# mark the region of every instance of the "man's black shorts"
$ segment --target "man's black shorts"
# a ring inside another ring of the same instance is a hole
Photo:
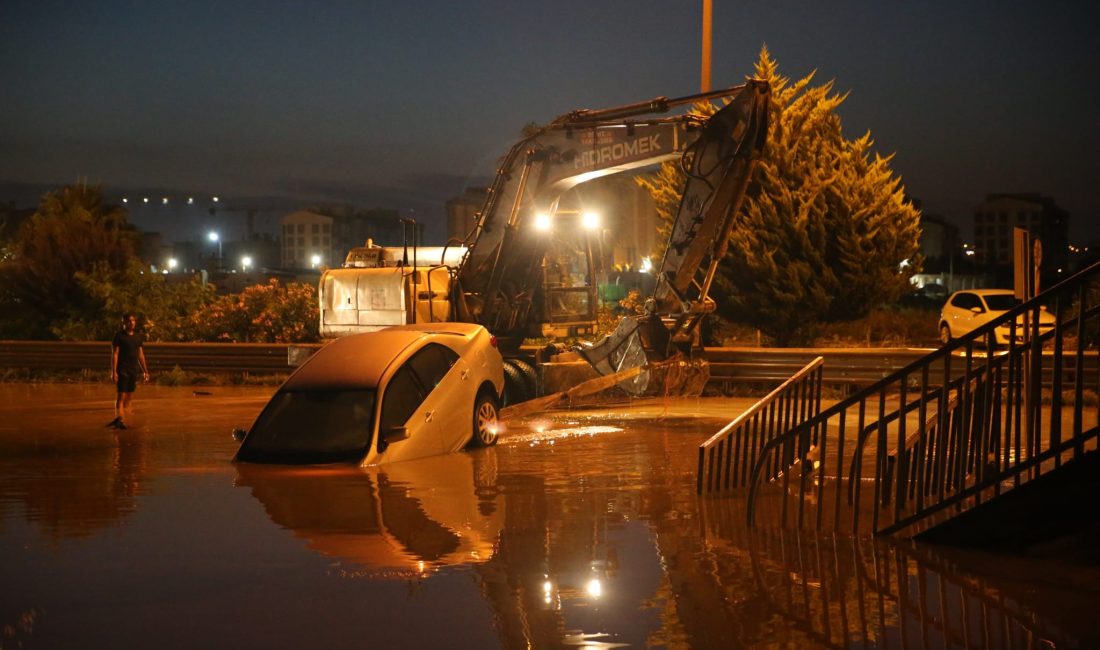
[[[132,393],[136,391],[137,376],[138,372],[133,370],[118,370],[117,388],[117,392],[122,393]]]

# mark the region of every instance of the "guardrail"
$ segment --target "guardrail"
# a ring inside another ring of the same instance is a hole
[[[932,350],[913,348],[754,348],[715,347],[705,349],[711,364],[710,386],[725,389],[747,383],[780,384],[818,356],[825,359],[822,383],[828,385],[867,386],[926,355]],[[322,344],[180,343],[146,343],[146,350],[151,372],[165,372],[177,367],[190,372],[287,373]],[[110,344],[105,342],[0,341],[0,368],[26,368],[38,370],[87,370],[108,372],[110,365]],[[1097,351],[1087,351],[1083,356],[1083,366],[1086,372],[1098,373]]]
[[[320,344],[175,343],[146,343],[145,349],[150,371],[154,373],[169,371],[177,367],[190,372],[238,372],[264,374],[287,373],[304,358],[320,347]],[[0,367],[42,370],[73,370],[110,371],[111,348],[109,342],[4,341],[0,341]]]

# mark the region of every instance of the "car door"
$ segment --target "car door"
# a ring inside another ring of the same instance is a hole
[[[474,396],[470,387],[473,382],[466,361],[460,358],[457,352],[442,344],[434,343],[428,345],[408,361],[427,392],[425,403],[437,427],[439,453],[448,453],[461,449],[469,439],[472,431],[472,413]]]
[[[437,426],[434,420],[434,408],[424,401],[428,394],[407,361],[399,367],[385,384],[381,398],[378,433],[379,462],[391,462],[416,458],[439,453]],[[387,443],[384,439],[388,433],[400,427],[406,427],[407,437],[403,439],[394,439]]]

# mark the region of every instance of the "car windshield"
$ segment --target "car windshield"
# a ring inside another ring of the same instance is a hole
[[[363,458],[369,449],[375,404],[375,392],[371,390],[288,390],[278,392],[260,415],[238,452],[237,459],[246,462],[307,463],[345,462]]]
[[[1020,303],[1013,294],[993,294],[984,296],[985,301],[989,310],[994,311],[1008,311]]]

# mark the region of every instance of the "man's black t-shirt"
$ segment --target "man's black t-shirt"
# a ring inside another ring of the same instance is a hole
[[[144,341],[144,337],[141,333],[127,334],[124,330],[120,330],[116,333],[111,345],[118,349],[118,356],[117,371],[140,371],[141,369],[139,362],[138,351],[142,346]]]

